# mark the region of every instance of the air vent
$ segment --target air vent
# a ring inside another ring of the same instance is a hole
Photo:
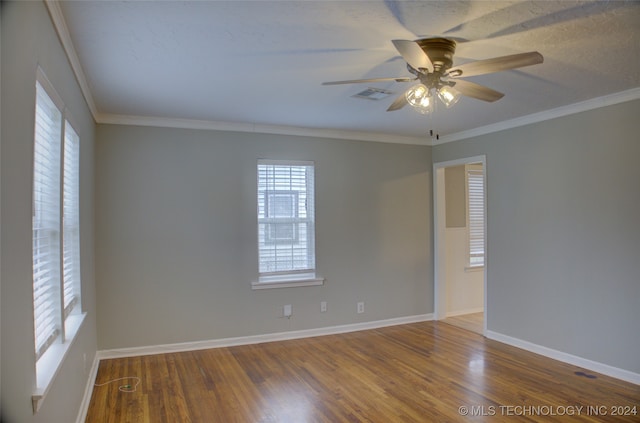
[[[373,88],[370,87],[365,90],[359,93],[352,96],[352,97],[357,98],[361,98],[371,100],[380,100],[385,98],[394,93],[388,90]]]

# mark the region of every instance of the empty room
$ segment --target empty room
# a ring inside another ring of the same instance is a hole
[[[0,421],[4,423],[202,422],[241,423],[539,421],[640,422],[640,165],[640,2],[630,1],[300,1],[28,1],[1,1],[0,76]]]

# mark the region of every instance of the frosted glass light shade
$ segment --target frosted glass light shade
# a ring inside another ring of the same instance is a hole
[[[438,97],[447,108],[453,107],[452,106],[457,103],[461,95],[459,92],[452,87],[448,86],[442,86],[438,91]]]
[[[408,103],[412,106],[419,112],[423,114],[427,114],[433,112],[433,98],[430,93],[430,91],[424,84],[419,84],[412,87],[406,91],[405,96]]]

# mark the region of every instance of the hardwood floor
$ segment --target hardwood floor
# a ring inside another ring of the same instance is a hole
[[[100,363],[96,385],[124,377],[139,377],[140,381],[128,379],[94,387],[86,421],[104,423],[126,422],[131,423],[190,422],[223,423],[390,422],[521,421],[640,421],[640,387],[553,360],[487,339],[477,334],[440,322],[423,322],[365,331],[297,340],[178,353],[105,360]],[[629,415],[613,417],[615,410]]]
[[[469,330],[482,335],[483,331],[484,313],[480,312],[478,313],[473,313],[449,317],[443,320],[443,322],[465,329]]]

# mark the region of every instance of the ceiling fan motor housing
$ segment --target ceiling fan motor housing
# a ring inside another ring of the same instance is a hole
[[[427,38],[421,39],[415,41],[429,58],[433,64],[434,72],[442,74],[452,66],[456,46],[456,42],[452,40],[444,38]]]
[[[412,41],[406,40],[392,40],[393,45],[405,61],[408,70],[415,78],[406,77],[394,78],[374,78],[331,82],[322,84],[329,85],[394,81],[398,82],[419,81],[422,86],[416,85],[398,97],[386,111],[392,111],[400,109],[410,101],[407,95],[422,97],[432,97],[436,94],[448,107],[454,103],[451,99],[457,95],[461,95],[492,103],[502,98],[504,94],[487,87],[461,78],[510,70],[542,63],[544,59],[542,55],[536,51],[521,53],[481,60],[473,61],[453,67],[453,57],[455,53],[456,41],[446,38],[434,37],[420,39]]]

